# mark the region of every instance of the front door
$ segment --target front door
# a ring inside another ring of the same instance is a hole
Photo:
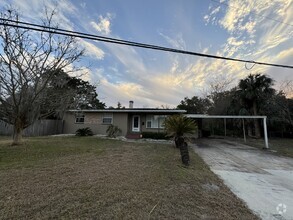
[[[140,132],[140,116],[136,115],[134,115],[132,119],[132,131],[135,132]]]

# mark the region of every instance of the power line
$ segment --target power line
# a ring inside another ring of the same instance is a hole
[[[112,43],[117,44],[137,47],[156,50],[170,52],[183,54],[204,57],[232,61],[247,63],[263,65],[270,66],[293,69],[293,66],[278,64],[262,62],[240,59],[226,57],[213,55],[210,54],[200,53],[190,51],[182,50],[171,48],[148,44],[141,43],[132,41],[128,41],[119,39],[90,34],[86,33],[67,30],[58,28],[54,28],[43,25],[41,25],[25,22],[12,20],[8,19],[0,18],[1,22],[0,21],[0,25],[7,26],[29,30],[44,32],[61,35],[86,39],[100,41],[108,43]],[[6,23],[8,22],[16,23],[17,24]],[[22,23],[24,25],[18,25]]]
[[[266,16],[258,14],[258,13],[251,11],[251,13],[255,14],[257,16],[271,20],[285,25],[293,27],[293,24],[288,23],[275,19],[271,17]],[[210,0],[212,1],[219,4],[226,6],[224,7],[230,7],[238,10],[242,10],[240,8],[233,5],[234,6],[227,4],[227,3],[216,0]]]
[[[0,20],[11,22],[19,24],[23,24],[35,27],[39,27],[52,30],[60,31],[68,33],[77,34],[79,34],[85,36],[99,38],[109,40],[117,41],[117,42],[134,43],[141,45],[146,45],[148,44],[137,43],[132,41],[120,40],[121,39],[107,37],[95,35],[81,32],[73,31],[57,28],[50,27],[42,25],[34,24],[26,22],[19,21],[8,19],[0,18]],[[3,25],[1,22],[0,25]]]

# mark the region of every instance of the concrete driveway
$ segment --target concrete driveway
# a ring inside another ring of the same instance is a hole
[[[293,159],[274,155],[271,153],[253,148],[246,145],[222,139],[199,139],[194,145],[194,149],[204,160],[210,167],[213,172],[217,174],[236,195],[247,203],[248,207],[263,219],[282,219],[293,220]]]

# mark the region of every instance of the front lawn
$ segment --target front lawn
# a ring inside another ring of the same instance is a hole
[[[74,219],[78,218],[109,219],[257,219],[235,195],[210,170],[200,157],[190,150],[191,164],[188,169],[181,166],[179,151],[170,145],[151,143],[131,143],[113,140],[101,139],[94,137],[43,137],[25,139],[24,144],[20,146],[10,146],[6,138],[0,138],[0,219],[40,219],[57,218]]]

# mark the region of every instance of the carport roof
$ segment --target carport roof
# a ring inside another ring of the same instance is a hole
[[[226,119],[242,119],[243,128],[244,139],[246,143],[246,138],[244,121],[243,119],[263,119],[264,134],[265,144],[265,148],[268,149],[269,147],[268,143],[267,126],[266,122],[267,116],[259,116],[241,115],[212,115],[194,114],[185,114],[185,116],[189,118],[202,119],[224,119],[225,133],[226,135]]]
[[[185,114],[186,117],[191,118],[206,119],[204,118],[209,119],[209,118],[212,119],[230,119],[228,118],[235,119],[256,119],[258,118],[263,119],[268,117],[266,116],[259,116],[243,115],[213,115],[197,114]]]

